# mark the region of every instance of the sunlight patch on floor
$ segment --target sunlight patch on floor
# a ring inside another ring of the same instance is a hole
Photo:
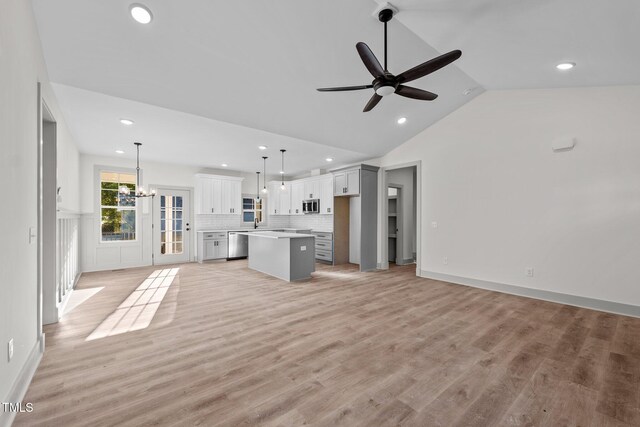
[[[151,323],[155,314],[179,271],[179,268],[155,270],[147,279],[121,303],[119,307],[100,324],[85,340],[88,341],[103,338],[128,332],[147,328]]]
[[[65,307],[64,310],[63,316],[66,316],[76,308],[96,294],[101,291],[105,287],[97,287],[95,288],[77,289],[73,290]]]
[[[353,273],[355,272],[347,272],[327,271],[315,271],[313,276],[318,276],[327,277],[332,279],[345,280],[353,279]]]

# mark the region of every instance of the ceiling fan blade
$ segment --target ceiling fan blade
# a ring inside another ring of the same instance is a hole
[[[376,78],[384,76],[384,70],[379,62],[371,50],[364,42],[359,42],[356,44],[356,48],[363,62],[371,74]]]
[[[383,97],[377,94],[375,92],[368,102],[363,110],[363,112],[367,112],[373,109],[378,103],[382,98]]]
[[[435,99],[439,96],[436,94],[431,92],[416,88],[402,85],[399,85],[396,89],[395,93],[402,96],[415,99],[422,100],[430,101]]]
[[[359,86],[335,87],[325,88],[318,88],[317,91],[325,92],[336,91],[350,91],[368,89],[373,88],[373,85],[361,85]]]
[[[434,72],[460,58],[463,53],[459,50],[454,50],[444,54],[425,62],[402,73],[397,76],[397,81],[400,83],[412,81]]]

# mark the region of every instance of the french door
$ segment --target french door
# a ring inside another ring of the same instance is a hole
[[[189,262],[191,245],[190,206],[190,192],[186,190],[158,188],[153,201],[154,205],[153,214],[154,218],[153,243],[154,260],[156,264],[163,264]]]

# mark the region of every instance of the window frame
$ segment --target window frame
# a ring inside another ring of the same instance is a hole
[[[242,224],[255,224],[256,211],[260,211],[261,215],[260,214],[261,220],[258,224],[266,224],[265,208],[265,204],[266,200],[262,195],[260,198],[260,209],[256,209],[256,197],[252,195],[242,195]],[[245,212],[252,212],[254,215],[254,221],[245,221],[244,218]],[[244,209],[244,199],[252,199],[252,209]]]
[[[101,173],[108,173],[127,174],[136,175],[136,168],[128,168],[105,166],[98,166],[96,165],[94,169],[94,188],[96,195],[94,205],[97,218],[96,223],[96,229],[98,245],[139,245],[141,242],[141,207],[142,205],[137,198],[134,209],[129,208],[125,209],[135,211],[135,239],[129,240],[103,240],[102,229],[102,212],[103,206],[101,202],[102,182]],[[142,179],[142,170],[141,172],[141,181]]]

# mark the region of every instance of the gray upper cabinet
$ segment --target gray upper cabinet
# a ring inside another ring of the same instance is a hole
[[[360,169],[354,169],[352,170],[347,170],[334,173],[334,196],[356,196],[360,194]]]

